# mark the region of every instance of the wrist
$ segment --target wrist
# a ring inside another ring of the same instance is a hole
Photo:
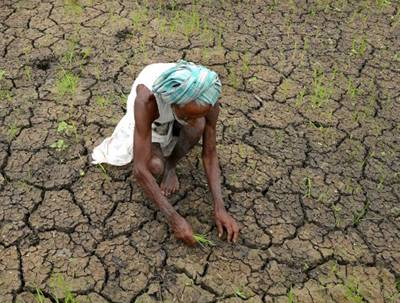
[[[215,203],[214,206],[214,214],[218,214],[226,211],[224,206],[222,202],[220,203]]]

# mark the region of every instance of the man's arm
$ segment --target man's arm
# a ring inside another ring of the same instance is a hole
[[[134,159],[133,170],[135,178],[144,190],[146,195],[150,198],[165,215],[173,230],[177,238],[182,240],[189,245],[193,245],[196,243],[193,237],[193,233],[191,228],[184,218],[180,216],[162,193],[160,188],[149,169],[148,165],[152,157],[151,150],[151,134],[152,136],[151,126],[152,122],[156,119],[157,111],[155,102],[151,102],[152,94],[144,85],[138,85],[134,113],[135,119],[134,142]]]
[[[214,203],[214,213],[219,237],[222,237],[223,229],[225,228],[227,232],[227,238],[229,242],[233,240],[235,242],[237,241],[239,230],[237,223],[226,211],[222,197],[221,188],[219,163],[216,148],[216,125],[219,113],[219,103],[217,102],[210,110],[206,117],[206,122],[203,137],[203,146],[202,155],[203,165],[207,176],[208,184],[212,194]]]

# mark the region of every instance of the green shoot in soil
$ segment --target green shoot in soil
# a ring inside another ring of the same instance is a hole
[[[0,81],[1,81],[6,73],[6,71],[2,69],[0,69]]]
[[[112,102],[112,100],[108,98],[106,98],[102,96],[97,96],[95,99],[96,104],[103,109],[109,106]]]
[[[363,220],[365,215],[367,212],[369,205],[369,201],[367,201],[364,206],[360,211],[356,212],[357,213],[353,215],[353,224],[354,226],[358,226],[362,220]]]
[[[50,145],[50,147],[56,149],[57,151],[61,151],[65,150],[68,146],[63,139],[58,139],[57,141]]]
[[[59,96],[65,96],[63,95],[68,94],[75,95],[79,80],[79,77],[74,75],[72,72],[68,71],[63,71],[60,78],[57,81],[56,86],[57,92]]]
[[[332,88],[327,86],[323,84],[325,77],[322,70],[320,70],[316,68],[314,68],[313,73],[312,91],[311,100],[312,106],[313,108],[317,107],[321,107],[331,95]]]
[[[69,13],[73,15],[81,15],[83,11],[83,7],[80,5],[78,0],[64,0],[65,10]]]
[[[352,41],[352,45],[351,54],[352,55],[364,56],[367,46],[367,41],[365,37],[363,37],[356,39],[355,37]]]
[[[202,246],[215,246],[215,243],[208,239],[207,239],[206,235],[202,234],[194,234],[193,236],[196,241]]]
[[[10,141],[15,138],[16,135],[19,129],[14,121],[9,127],[8,130],[7,135],[8,133],[8,137]]]
[[[288,299],[288,303],[294,303],[294,297],[293,288],[291,287],[287,295]]]
[[[359,287],[359,285],[349,280],[347,280],[345,286],[345,295],[346,297],[350,302],[359,303],[365,302],[364,297],[361,293]]]
[[[248,299],[248,295],[242,290],[239,288],[237,288],[234,293],[236,297],[238,297],[244,300]]]
[[[57,128],[57,132],[60,133],[67,134],[65,135],[70,136],[71,134],[75,134],[76,136],[77,130],[76,132],[76,127],[72,124],[68,124],[68,123],[64,121],[60,121]]]
[[[311,178],[307,176],[308,177],[306,177],[302,180],[305,181],[306,188],[306,192],[304,196],[304,197],[311,198],[312,184],[312,180]]]

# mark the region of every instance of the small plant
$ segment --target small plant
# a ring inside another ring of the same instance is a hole
[[[64,0],[65,10],[69,13],[73,14],[74,15],[81,15],[83,11],[83,7],[80,5],[78,0]]]
[[[8,134],[8,138],[11,142],[12,139],[14,139],[18,132],[19,128],[18,128],[16,123],[14,122],[8,127],[7,136]]]
[[[377,3],[378,8],[382,9],[383,8],[390,5],[391,4],[391,0],[376,0],[376,5]]]
[[[89,57],[93,51],[94,50],[90,47],[86,47],[82,49],[81,52],[82,58],[85,59]]]
[[[31,81],[32,79],[32,68],[29,66],[25,66],[24,69],[24,74],[28,81]]]
[[[7,101],[11,101],[13,96],[10,91],[6,90],[2,90],[4,89],[0,90],[0,99],[1,101],[5,100]]]
[[[311,88],[312,93],[311,98],[312,107],[314,108],[317,107],[321,107],[331,95],[332,88],[324,85],[325,77],[322,71],[316,68],[314,68],[313,73],[312,90]]]
[[[369,206],[369,201],[367,201],[364,206],[360,211],[353,215],[353,224],[354,226],[358,226],[364,218],[364,217],[368,210]]]
[[[136,31],[140,29],[147,20],[148,19],[148,15],[147,8],[144,6],[141,7],[136,9],[131,17],[133,30]]]
[[[306,94],[306,90],[304,87],[298,94],[296,98],[295,105],[296,107],[300,107],[303,103],[305,92]]]
[[[362,37],[357,39],[355,37],[352,41],[352,44],[351,53],[349,54],[353,55],[364,56],[367,46],[367,41],[365,37]]]
[[[64,141],[63,139],[58,139],[57,141],[50,145],[50,147],[56,149],[57,151],[61,151],[65,150],[68,146]]]
[[[57,92],[59,96],[63,96],[67,94],[75,95],[76,91],[79,81],[79,77],[74,75],[72,72],[68,71],[63,71],[60,76],[61,76],[57,81],[56,86]]]
[[[288,303],[294,303],[294,297],[293,288],[291,287],[287,295],[288,299]]]
[[[78,303],[75,296],[71,291],[67,285],[63,278],[59,273],[56,278],[55,276],[51,277],[50,284],[51,293],[48,295],[52,297],[53,298],[50,298],[52,302],[57,302],[57,303],[61,302],[68,303]],[[43,303],[51,301],[44,295],[42,290],[38,287],[35,287],[36,293],[34,297],[36,303]],[[58,298],[56,294],[57,293],[62,293],[63,299]]]
[[[46,299],[41,289],[36,287],[36,293],[34,297],[34,298],[37,303],[44,303]]]
[[[202,246],[215,246],[215,243],[210,240],[205,236],[207,235],[201,234],[194,234],[193,236],[196,241],[197,242]]]
[[[2,69],[0,69],[0,82],[2,80],[6,73],[6,71]]]
[[[249,295],[239,288],[236,288],[234,292],[234,294],[235,296],[244,300],[248,299]]]
[[[359,290],[359,285],[350,280],[347,280],[345,284],[345,295],[347,299],[351,302],[357,303],[361,303],[365,302],[364,297],[361,293],[360,288]]]
[[[236,72],[232,67],[229,71],[228,77],[230,85],[236,89],[239,87],[239,78]]]
[[[76,127],[72,124],[68,124],[68,123],[64,121],[60,121],[57,128],[57,132],[60,133],[67,134],[65,135],[70,136],[71,134],[75,134],[76,136],[77,130],[76,132]]]
[[[340,224],[340,220],[339,215],[342,209],[339,205],[335,205],[335,204],[331,206],[332,211],[333,209],[335,220],[335,225],[337,228]]]
[[[96,104],[102,108],[104,109],[105,107],[110,105],[112,102],[112,100],[108,98],[106,98],[102,96],[97,96],[95,99]]]
[[[106,170],[101,163],[98,163],[97,166],[100,167],[102,173],[106,180],[109,180],[110,178]]]
[[[307,176],[308,177],[306,177],[302,180],[305,181],[306,191],[304,195],[304,197],[309,198],[311,198],[312,194],[312,180],[311,178]]]

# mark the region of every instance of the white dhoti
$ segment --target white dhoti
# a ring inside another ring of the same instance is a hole
[[[111,136],[103,140],[102,143],[94,148],[91,155],[92,159],[91,164],[106,163],[113,165],[120,166],[127,164],[132,161],[133,157],[134,131],[135,124],[134,113],[134,103],[136,96],[136,86],[140,83],[144,83],[150,90],[153,80],[163,71],[171,66],[171,63],[158,63],[147,66],[139,75],[133,84],[127,102],[127,112],[119,122],[113,132]],[[157,99],[158,108],[160,116],[152,125],[152,141],[160,144],[164,156],[170,155],[177,141],[177,137],[173,137],[172,132],[174,120],[170,106],[162,105]],[[157,121],[160,122],[157,126]],[[160,132],[161,128],[164,131]]]

